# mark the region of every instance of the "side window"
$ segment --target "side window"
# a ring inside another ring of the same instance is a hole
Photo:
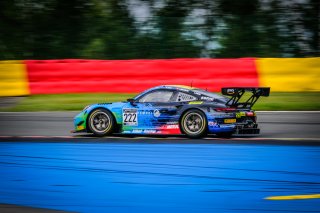
[[[139,102],[169,102],[173,94],[173,91],[169,91],[162,90],[158,91],[155,91],[148,94],[147,94],[140,99]]]
[[[182,92],[178,92],[176,96],[174,101],[177,102],[184,102],[197,100],[197,98],[196,97]]]

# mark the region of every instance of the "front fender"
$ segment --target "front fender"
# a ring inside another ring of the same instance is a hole
[[[87,132],[89,131],[87,127],[87,120],[90,113],[97,109],[101,108],[104,109],[109,110],[114,117],[116,121],[117,124],[120,125],[122,124],[122,110],[123,106],[127,103],[123,102],[118,102],[114,103],[102,103],[90,105],[77,115],[75,116],[74,121],[75,131],[78,132]]]

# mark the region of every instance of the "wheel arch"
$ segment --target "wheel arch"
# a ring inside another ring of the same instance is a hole
[[[201,109],[201,107],[191,107],[189,108],[185,108],[182,112],[180,116],[178,121],[179,127],[180,130],[182,134],[186,134],[185,133],[181,127],[181,121],[185,113],[186,114],[188,111],[193,110],[198,110],[202,112],[205,116],[206,121],[207,125],[207,132],[208,130],[208,118],[207,113],[203,110],[205,109]]]
[[[115,133],[116,132],[120,129],[119,128],[117,124],[117,121],[114,115],[111,110],[105,107],[97,106],[99,107],[96,107],[92,109],[89,111],[87,116],[86,119],[85,124],[86,122],[86,129],[88,133],[92,133],[88,125],[90,115],[96,110],[101,109],[108,111],[112,116],[112,118],[114,121],[116,125],[114,129]]]

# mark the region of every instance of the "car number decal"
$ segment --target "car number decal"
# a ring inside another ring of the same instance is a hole
[[[138,124],[138,116],[137,109],[123,109],[123,125],[128,126],[137,126]]]

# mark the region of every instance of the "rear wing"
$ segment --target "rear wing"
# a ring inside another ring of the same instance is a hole
[[[251,109],[251,108],[256,102],[259,98],[261,96],[268,97],[270,93],[270,87],[227,87],[221,89],[222,94],[227,96],[231,96],[231,98],[227,101],[226,105],[233,107],[240,108],[246,108]],[[243,102],[239,102],[242,96],[243,96],[245,92],[249,92],[252,93],[250,97],[245,101]]]

